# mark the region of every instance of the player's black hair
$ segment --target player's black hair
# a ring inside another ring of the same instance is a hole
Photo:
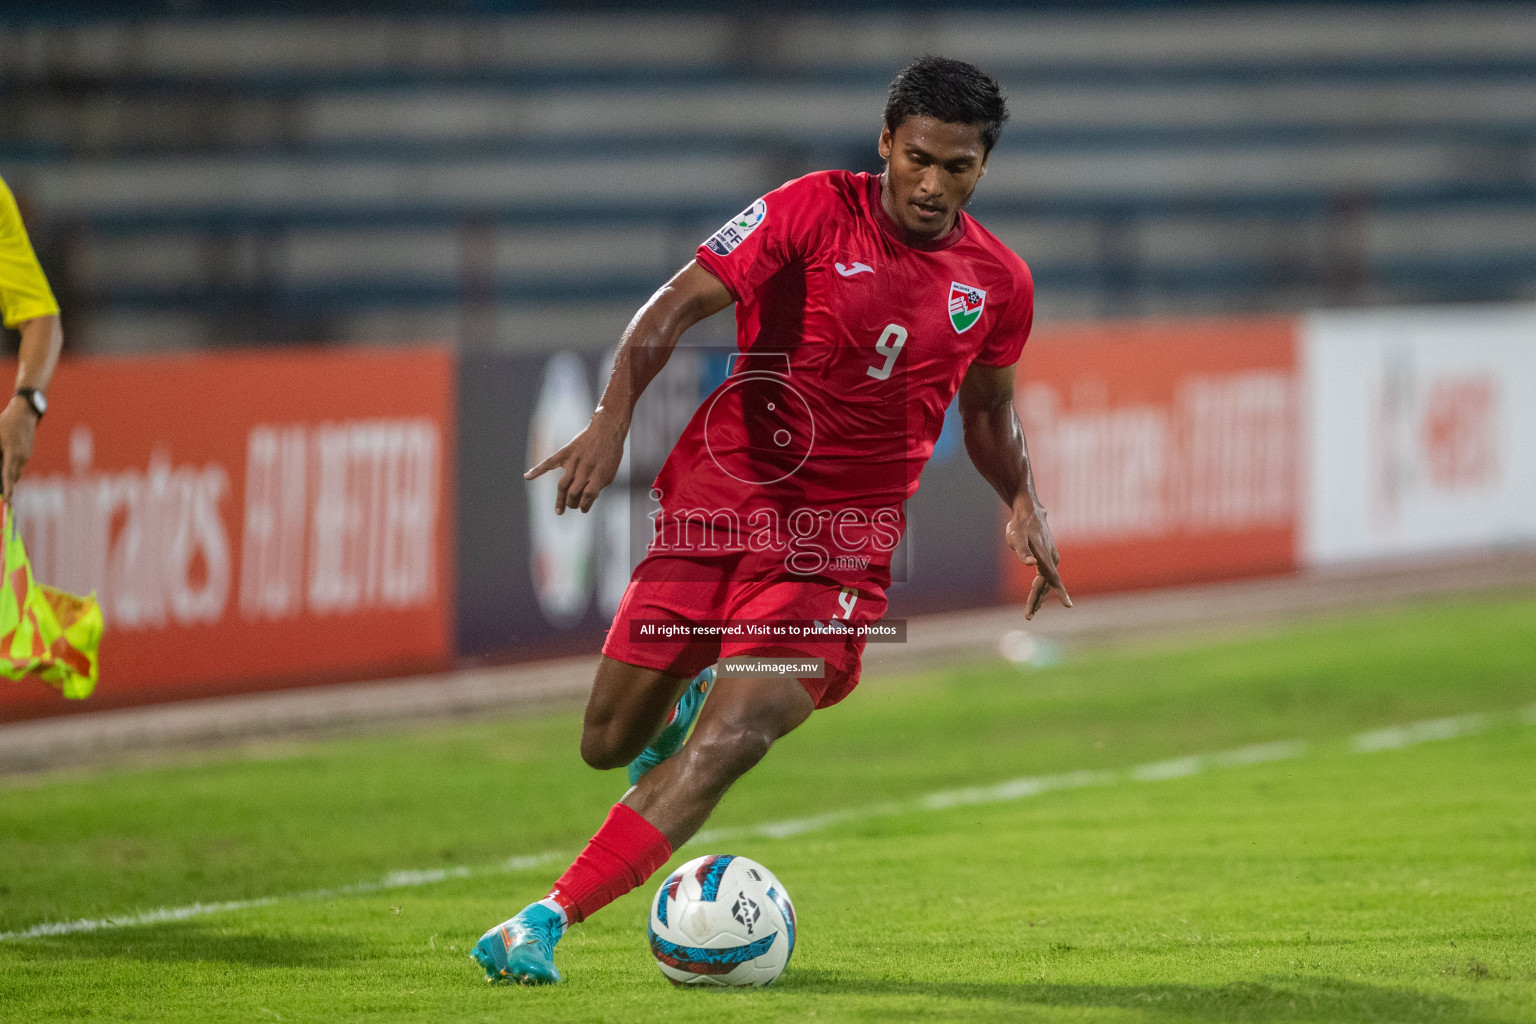
[[[915,116],[931,117],[943,122],[978,126],[986,154],[994,147],[1008,118],[1006,99],[996,79],[973,65],[962,61],[929,55],[921,58],[898,73],[891,85],[884,116],[886,126],[892,133],[909,118]]]

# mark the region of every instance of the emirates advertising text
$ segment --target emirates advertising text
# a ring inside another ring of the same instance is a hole
[[[240,354],[65,361],[50,392],[52,407],[13,505],[37,578],[72,591],[98,594],[106,622],[96,706],[445,665],[451,655],[447,616],[452,585],[452,358],[444,350],[410,349]],[[19,687],[0,690],[0,702],[13,709],[47,693]],[[150,394],[176,394],[176,402],[145,402]]]

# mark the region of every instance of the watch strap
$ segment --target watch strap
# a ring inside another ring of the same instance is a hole
[[[22,398],[40,420],[45,414],[47,406],[45,397],[39,389],[28,387],[16,389],[15,395]]]

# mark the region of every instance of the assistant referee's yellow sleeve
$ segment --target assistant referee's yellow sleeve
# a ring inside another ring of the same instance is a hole
[[[4,181],[0,179],[0,309],[5,327],[11,327],[36,317],[59,313],[59,308],[38,262],[25,230],[14,196]]]

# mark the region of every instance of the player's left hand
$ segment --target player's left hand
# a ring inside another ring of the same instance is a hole
[[[0,412],[0,459],[4,460],[0,467],[0,490],[6,503],[13,498],[15,486],[32,452],[38,418],[24,399],[13,397]]]
[[[1046,523],[1046,512],[1032,502],[1023,502],[1015,506],[1014,513],[1005,530],[1008,543],[1024,564],[1034,567],[1036,572],[1026,604],[1025,619],[1032,619],[1050,593],[1054,592],[1062,606],[1072,608],[1072,602],[1065,588],[1057,568],[1061,557]]]

